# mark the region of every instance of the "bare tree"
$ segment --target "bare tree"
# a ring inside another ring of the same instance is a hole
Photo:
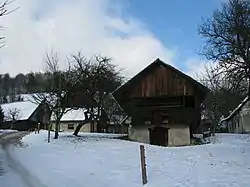
[[[216,75],[221,74],[226,77],[229,81],[233,80],[233,84],[237,86],[240,82],[244,81],[247,82],[248,88],[248,94],[250,97],[250,29],[250,0],[230,0],[222,3],[222,9],[214,11],[212,17],[203,21],[198,30],[199,34],[206,40],[204,47],[201,54],[205,56],[207,59],[212,60],[218,62],[216,69]]]
[[[11,129],[14,129],[15,128],[14,125],[16,121],[17,121],[22,117],[21,112],[19,109],[15,108],[13,109],[9,109],[7,112],[5,118],[6,116],[6,120],[11,121]]]
[[[96,56],[88,59],[80,53],[75,54],[77,55],[72,55],[70,62],[74,65],[74,69],[78,75],[79,85],[79,91],[84,101],[83,100],[84,105],[87,109],[85,115],[92,124],[95,122],[98,124],[98,130],[100,130],[103,125],[108,117],[103,106],[103,102],[105,95],[113,91],[122,84],[123,78],[121,75],[121,70],[117,68],[117,66],[111,63],[111,59],[106,57],[100,56]],[[83,125],[81,122],[77,127],[73,135],[77,135],[79,131]]]
[[[206,117],[208,117],[212,122],[210,129],[211,128],[213,134],[215,133],[217,126],[218,123],[221,117],[229,115],[230,110],[233,110],[239,103],[244,97],[247,92],[247,86],[246,86],[243,81],[240,85],[235,83],[241,83],[237,80],[234,81],[232,78],[228,79],[224,79],[223,74],[217,74],[217,73],[214,68],[214,67],[209,64],[205,66],[205,70],[203,74],[198,76],[198,80],[208,87],[210,90],[204,102],[203,109],[203,111]]]
[[[13,2],[15,1],[13,0],[6,0],[1,3],[0,4],[0,17],[2,17],[11,13],[18,9],[19,7],[8,11],[7,6]],[[0,37],[0,48],[4,46],[5,42],[5,37],[1,36]],[[2,27],[2,25],[0,25],[0,30]]]
[[[60,125],[60,121],[63,115],[74,108],[73,106],[69,106],[69,98],[70,98],[77,83],[77,79],[75,75],[74,76],[74,71],[71,69],[70,64],[65,70],[61,70],[59,66],[59,59],[57,54],[53,52],[51,52],[51,54],[46,53],[45,60],[46,66],[47,82],[45,90],[45,93],[38,93],[32,94],[34,101],[38,103],[45,102],[47,103],[52,113],[52,117],[54,118],[56,124],[55,125],[55,134],[54,138],[57,139],[59,135]],[[50,131],[50,126],[49,129]]]
[[[6,119],[11,121],[15,121],[19,120],[22,116],[21,115],[21,111],[19,109],[15,108],[13,109],[9,109],[7,112],[7,114]]]

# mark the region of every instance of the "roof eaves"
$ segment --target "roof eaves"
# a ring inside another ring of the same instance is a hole
[[[227,121],[231,118],[235,116],[237,112],[241,109],[250,98],[248,96],[233,110],[226,118],[222,118],[224,119],[220,120],[219,124],[220,123],[224,121]]]

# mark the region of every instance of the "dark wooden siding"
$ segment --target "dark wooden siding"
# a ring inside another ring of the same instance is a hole
[[[51,114],[51,112],[49,106],[43,102],[39,104],[39,105],[31,115],[29,118],[30,121],[39,122],[44,124],[48,124],[50,120]]]
[[[193,84],[182,76],[168,68],[158,66],[154,68],[152,72],[143,77],[141,81],[135,85],[130,89],[129,93],[126,93],[129,98],[148,97],[170,96],[187,95],[194,95],[195,92]]]
[[[9,129],[13,128],[13,130],[26,131],[33,128],[37,128],[37,122],[32,121],[28,120],[19,120],[21,121],[17,121],[13,123],[14,122],[4,122],[4,123],[1,127],[1,129]]]
[[[200,123],[200,105],[206,95],[207,89],[202,85],[190,77],[171,66],[164,64],[161,60],[157,60],[148,66],[120,88],[113,93],[114,96],[123,109],[132,120],[132,125],[145,125],[149,123],[158,125],[162,123],[175,124],[185,124],[190,126],[191,132],[195,130]]]

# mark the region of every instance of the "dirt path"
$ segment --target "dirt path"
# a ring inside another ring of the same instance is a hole
[[[11,154],[10,149],[13,145],[13,144],[18,142],[23,137],[29,133],[25,132],[16,132],[14,133],[10,133],[2,135],[0,135],[0,143],[6,155],[6,161],[11,169],[19,175],[22,180],[27,186],[28,187],[46,187],[38,178],[31,173]]]
[[[2,146],[4,148],[9,145],[18,141],[23,137],[29,133],[27,132],[12,132],[8,133],[0,134],[0,143]]]

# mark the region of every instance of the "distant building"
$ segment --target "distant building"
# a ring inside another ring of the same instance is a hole
[[[108,121],[106,125],[106,127],[104,131],[106,133],[111,133],[124,134],[128,134],[128,124],[129,124],[128,120],[129,120],[127,116],[125,119],[124,117],[122,121],[119,121],[119,123],[115,123],[111,121]]]
[[[249,97],[246,97],[230,114],[229,116],[225,118],[220,121],[219,126],[226,128],[227,128],[228,132],[231,133],[250,133],[250,101]]]
[[[50,111],[48,105],[43,102],[42,102],[38,104],[30,100],[31,96],[28,100],[29,95],[25,95],[25,99],[22,101],[15,102],[3,104],[1,106],[4,112],[5,117],[4,118],[4,123],[0,128],[3,129],[27,130],[37,128],[39,124],[39,128],[46,128],[46,126],[49,122],[50,116]]]
[[[129,125],[128,134],[130,140],[164,146],[181,146],[190,144],[190,138],[193,132],[198,128],[201,121],[201,112],[200,106],[205,97],[208,90],[206,87],[182,72],[158,59],[152,63],[136,75],[126,83],[113,92],[113,95],[124,111],[131,119],[131,124]]]
[[[77,110],[71,110],[65,114],[63,116],[60,121],[60,131],[73,132],[80,123],[84,123],[84,124],[80,130],[80,132],[97,132],[97,124],[90,125],[92,124],[88,121],[87,120],[85,124],[85,117],[84,113],[86,110],[81,108]],[[52,114],[51,118],[52,128],[52,130],[55,130],[55,127],[56,123]]]

